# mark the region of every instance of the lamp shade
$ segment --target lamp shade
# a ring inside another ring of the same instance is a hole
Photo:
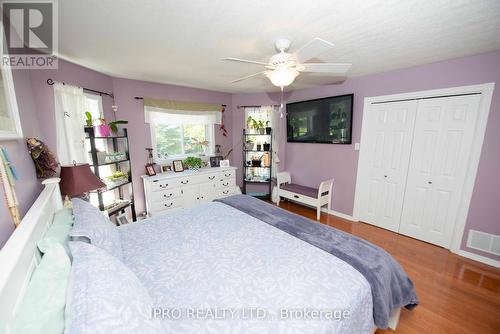
[[[78,196],[87,192],[104,187],[106,185],[91,171],[89,164],[77,164],[73,165],[63,166],[62,165],[60,175],[60,189],[63,196],[67,195],[71,197],[74,196]]]

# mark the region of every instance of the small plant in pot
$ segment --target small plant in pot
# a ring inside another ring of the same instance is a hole
[[[85,113],[86,119],[86,127],[92,127],[93,123],[93,121],[92,114],[90,112],[86,111]]]
[[[183,164],[189,169],[193,170],[197,170],[203,166],[203,162],[201,158],[197,157],[190,156],[183,160]]]
[[[263,150],[266,151],[270,151],[270,144],[266,142],[263,144]]]
[[[118,125],[123,124],[128,124],[128,121],[124,120],[117,120],[108,123],[111,130],[115,136],[118,132]]]
[[[271,121],[266,121],[266,125],[265,130],[266,134],[269,135],[271,134],[272,128],[269,126],[270,122]]]

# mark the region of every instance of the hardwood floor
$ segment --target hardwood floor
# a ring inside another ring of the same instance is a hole
[[[439,247],[363,223],[354,223],[344,219],[322,213],[321,222],[365,239],[381,247],[390,253],[403,267],[415,285],[420,304],[412,311],[403,310],[396,333],[406,334],[427,333],[437,334],[444,333],[472,333],[476,334],[500,333],[500,269],[485,265],[459,256]],[[280,207],[302,215],[315,220],[316,211],[290,202],[281,202]],[[377,330],[377,334],[392,333],[392,330]]]

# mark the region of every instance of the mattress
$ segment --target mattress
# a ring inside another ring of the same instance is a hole
[[[159,319],[168,333],[372,333],[374,328],[370,285],[360,273],[348,264],[332,255],[240,211],[221,203],[211,202],[199,206],[152,218],[119,228],[125,264],[139,277],[156,304],[151,316]]]

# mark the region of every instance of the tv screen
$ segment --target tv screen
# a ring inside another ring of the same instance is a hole
[[[318,143],[345,144],[351,144],[353,98],[353,94],[318,99],[287,104],[286,108],[287,114],[287,142]]]

